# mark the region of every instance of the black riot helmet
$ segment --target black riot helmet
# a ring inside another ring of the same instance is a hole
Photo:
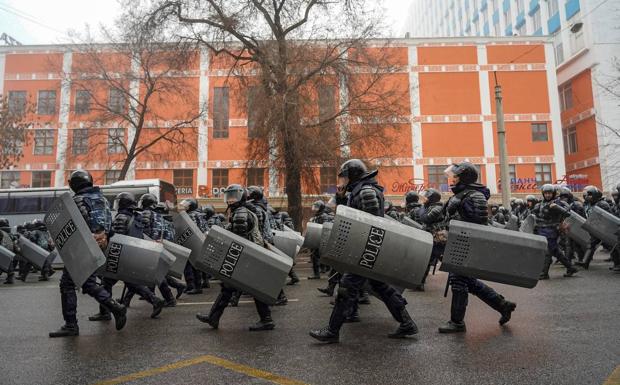
[[[620,184],[619,182],[616,186],[616,193],[617,191],[620,195]]]
[[[585,201],[589,203],[593,203],[599,201],[603,196],[602,192],[595,186],[590,185],[586,187],[583,192],[583,196]]]
[[[415,191],[410,191],[405,194],[405,201],[406,205],[408,205],[419,202],[419,194]]]
[[[149,208],[153,208],[158,203],[158,199],[154,195],[150,193],[146,193],[141,196],[139,204],[139,207],[145,209]]]
[[[618,204],[620,199],[620,193],[617,191],[613,191],[611,195],[613,200],[615,204]]]
[[[36,230],[35,229],[34,224],[32,222],[28,221],[29,222],[24,222],[23,227],[24,225],[25,230],[30,231]]]
[[[129,192],[121,192],[116,196],[114,201],[113,208],[116,211],[124,209],[133,209],[137,208],[136,200],[134,194]]]
[[[547,198],[545,197],[545,193],[551,193],[553,194],[551,199],[548,200],[554,200],[557,194],[557,190],[555,186],[551,184],[545,184],[541,187],[541,191],[543,198],[543,200],[547,201]]]
[[[47,231],[47,229],[45,223],[40,219],[35,219],[31,222],[31,226],[36,230]]]
[[[510,200],[510,205],[511,209],[514,209],[516,205],[516,199],[515,197],[511,197]]]
[[[0,218],[0,230],[11,233],[11,230],[9,222],[7,218]]]
[[[559,194],[559,196],[561,199],[565,199],[566,201],[571,202],[574,200],[574,197],[570,189],[564,186],[560,186],[558,190]]]
[[[478,179],[479,174],[478,170],[475,165],[469,162],[462,162],[462,163],[451,165],[446,171],[449,176],[451,174],[455,177],[459,177],[459,182],[466,185],[476,183]]]
[[[257,202],[261,201],[264,197],[263,189],[261,187],[257,186],[250,186],[247,188],[247,192],[248,198]]]
[[[203,213],[206,215],[207,219],[208,219],[215,215],[216,213],[214,206],[210,204],[208,204],[202,207],[202,209]]]
[[[340,168],[338,173],[338,177],[344,177],[348,178],[350,184],[356,182],[368,173],[368,170],[365,164],[359,159],[350,159],[342,164]]]
[[[393,203],[391,201],[387,200],[385,200],[384,203],[384,211],[387,212],[393,209]]]
[[[168,206],[165,203],[161,202],[159,203],[157,203],[154,207],[154,211],[160,214],[168,214],[169,210]]]
[[[236,205],[244,203],[247,199],[247,191],[241,185],[237,184],[230,184],[224,191],[224,202],[229,206]]]
[[[521,208],[525,207],[525,203],[523,199],[517,198],[515,201],[515,207],[517,208]]]
[[[326,206],[323,200],[318,200],[314,202],[312,206],[312,212],[317,213],[323,212],[324,211]]]
[[[26,228],[24,224],[20,224],[16,226],[16,232],[19,234],[23,234],[26,230]]]
[[[532,206],[538,203],[538,199],[533,195],[527,195],[526,197],[526,201],[529,205],[530,202],[532,205]]]
[[[195,198],[188,198],[183,200],[179,203],[179,206],[187,212],[192,212],[197,210],[198,208],[198,204]]]
[[[88,171],[79,169],[81,170],[76,170],[72,172],[68,180],[69,186],[73,192],[77,192],[86,187],[93,187],[93,180],[92,176]]]
[[[438,190],[433,188],[430,188],[426,190],[421,194],[427,199],[427,203],[428,205],[440,202],[441,200],[441,194]]]

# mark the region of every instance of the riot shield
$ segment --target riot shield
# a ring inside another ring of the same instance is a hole
[[[249,294],[268,304],[275,304],[279,294],[286,281],[288,274],[292,267],[293,263],[292,259],[283,256],[258,245],[257,244],[219,227],[213,227],[208,233],[205,241],[201,258],[195,266],[204,271],[212,274],[224,283]]]
[[[101,266],[105,263],[106,259],[103,252],[95,240],[87,224],[73,200],[69,192],[63,194],[53,202],[44,219],[45,223],[60,256],[73,281],[79,287]]]
[[[570,216],[564,219],[564,222],[567,226],[567,234],[571,239],[579,244],[582,248],[587,249],[590,245],[590,240],[591,238],[589,233],[582,228],[586,221],[587,220],[575,212],[571,211]]]
[[[192,251],[189,249],[172,242],[165,240],[163,240],[162,244],[167,251],[173,254],[176,258],[169,271],[168,274],[173,277],[178,278],[182,278],[186,264]]]
[[[110,240],[106,252],[107,259],[105,264],[98,270],[102,276],[138,285],[151,286],[158,285],[165,277],[176,258],[170,253],[164,253],[164,246],[159,243],[120,234],[115,234]]]
[[[583,225],[582,228],[592,235],[593,237],[601,240],[606,245],[613,247],[618,243],[618,237],[616,234],[620,228],[620,218],[615,217],[614,215],[598,207],[595,207],[590,213],[586,221]]]
[[[541,236],[459,221],[452,220],[449,225],[448,239],[440,270],[457,274],[521,287],[532,288],[536,286],[540,274],[543,268],[547,246],[546,238]]]
[[[301,233],[296,231],[285,225],[283,225],[284,231],[287,232],[292,235],[295,239],[297,243],[297,244],[300,248],[302,247],[304,242],[304,238],[301,234]]]
[[[328,222],[330,223],[324,223],[322,228],[321,235],[321,239],[319,249],[319,255],[322,259],[322,257],[327,251],[327,247],[332,228],[333,228],[333,222]]]
[[[289,231],[279,231],[275,230],[273,239],[275,247],[277,248],[294,260],[297,254],[299,248],[298,241],[298,237],[293,233]]]
[[[415,228],[419,230],[425,230],[424,226],[421,224],[415,221],[409,217],[407,216],[406,216],[402,219],[402,223],[405,225]]]
[[[511,215],[509,220],[507,224],[506,222],[505,229],[508,230],[515,231],[519,231],[519,220],[517,216],[515,215]]]
[[[21,253],[24,258],[38,269],[42,269],[50,253],[25,237],[20,235],[18,241],[18,246],[20,247]]]
[[[306,225],[306,230],[304,238],[304,242],[302,246],[312,250],[318,249],[320,247],[321,239],[321,234],[323,225],[317,223],[309,222]]]
[[[433,239],[430,233],[413,228],[396,221],[372,215],[340,204],[337,209],[335,218],[328,242],[326,251],[322,258],[324,262],[339,271],[353,273],[368,278],[407,288],[416,288],[421,282],[430,260],[433,243]]]
[[[536,217],[532,214],[530,214],[523,220],[518,231],[529,234],[533,234],[534,232],[535,227],[536,223]]]
[[[182,211],[183,212],[176,213],[173,217],[173,222],[175,227],[176,237],[176,243],[191,250],[189,260],[195,268],[199,269],[196,265],[196,260],[200,259],[201,251],[205,240],[205,236],[195,223],[194,223],[186,212]]]
[[[14,258],[15,258],[15,254],[11,251],[2,246],[0,246],[0,271],[7,272],[9,271],[11,265]]]
[[[506,225],[504,224],[502,224],[493,220],[492,222],[491,220],[491,226],[497,228],[502,229],[506,229]]]

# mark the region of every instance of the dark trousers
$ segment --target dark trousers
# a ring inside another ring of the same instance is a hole
[[[311,260],[312,264],[313,274],[316,277],[320,276],[321,269],[320,258],[318,251],[319,250],[313,250],[311,254]]]
[[[126,298],[130,299],[136,294],[138,294],[144,298],[150,303],[153,304],[156,298],[155,294],[149,288],[145,286],[131,284],[129,283],[125,283],[127,290],[125,294]],[[104,288],[110,293],[112,293],[112,287],[120,280],[109,278],[102,278],[102,284]],[[100,313],[105,314],[110,313],[108,309],[100,304]]]
[[[190,262],[187,262],[186,266],[184,270],[184,274],[188,289],[202,289],[202,273],[198,270],[193,267]]]
[[[210,310],[209,317],[213,320],[217,322],[222,315],[225,309],[229,304],[231,299],[238,291],[231,287],[221,283],[221,289],[220,293],[216,299]],[[268,305],[254,298],[256,309],[261,321],[266,321],[271,320],[271,311]]]
[[[391,286],[382,282],[362,277],[358,275],[348,273],[344,273],[340,279],[338,293],[332,313],[329,322],[329,329],[334,333],[338,333],[348,315],[352,313],[356,308],[358,299],[365,285],[368,284],[378,298],[383,301],[396,321],[403,322],[402,313],[407,303],[400,293]]]
[[[66,268],[64,268],[62,274],[59,285],[61,296],[61,302],[63,317],[67,325],[77,325],[77,303],[76,286]],[[110,300],[111,296],[110,292],[96,282],[96,275],[92,274],[82,286],[82,292],[91,296],[101,305],[105,307],[104,303]],[[109,311],[107,307],[105,311]]]
[[[449,273],[449,282],[452,290],[451,313],[451,321],[457,323],[462,323],[464,319],[468,302],[468,297],[469,293],[475,295],[488,305],[497,311],[501,310],[501,303],[503,299],[496,291],[485,284],[481,281],[474,278]]]
[[[543,269],[542,274],[548,275],[549,270],[552,263],[552,257],[554,257],[564,265],[568,269],[572,268],[572,264],[560,249],[558,244],[559,234],[557,229],[549,227],[550,228],[541,228],[536,230],[536,234],[544,236],[547,238],[547,243],[548,247],[547,252],[545,257],[545,261]]]

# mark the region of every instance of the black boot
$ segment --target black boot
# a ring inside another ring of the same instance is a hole
[[[395,332],[388,334],[388,338],[405,338],[408,336],[414,335],[418,333],[418,328],[414,321],[413,321],[405,307],[400,310],[398,320],[400,323],[399,327],[397,328]]]
[[[194,289],[188,290],[185,294],[192,295],[202,294],[203,292],[202,288],[199,289],[195,288]]]
[[[504,297],[500,295],[496,295],[498,296],[487,298],[481,298],[484,302],[492,308],[500,313],[501,315],[499,322],[500,325],[503,325],[510,321],[511,317],[511,313],[516,309],[516,304],[509,301],[506,301]]]
[[[286,285],[287,285],[291,286],[296,284],[300,281],[295,271],[293,270],[291,270],[289,274],[290,279],[291,277],[290,281],[288,281]]]
[[[351,311],[349,315],[345,318],[345,323],[354,323],[361,322],[361,319],[359,315],[359,307],[356,305]]]
[[[230,300],[229,305],[233,307],[238,307],[238,306],[242,292],[240,291],[236,291],[233,295]]]
[[[104,306],[100,305],[100,309],[98,313],[92,316],[89,316],[88,320],[91,321],[110,321],[112,318],[110,313]]]
[[[14,274],[8,274],[6,279],[4,283],[5,284],[14,284]]]
[[[110,298],[108,300],[102,303],[113,315],[115,319],[115,324],[116,330],[121,330],[125,325],[127,320],[126,318],[127,308],[121,304]]]
[[[325,294],[330,297],[333,296],[336,285],[336,283],[334,282],[328,282],[328,286],[325,288],[317,288],[318,291]]]
[[[177,293],[175,297],[178,300],[186,290],[187,288],[187,286],[179,283],[177,287],[176,288]]]
[[[439,333],[457,333],[466,332],[466,327],[464,322],[456,323],[450,320],[443,326],[439,327]]]
[[[545,257],[545,259],[542,272],[539,276],[539,280],[545,280],[549,279],[549,270],[552,262],[551,255],[547,253]]]
[[[162,311],[167,302],[162,299],[154,296],[152,304],[153,308],[150,318],[154,319],[158,317]]]
[[[272,317],[264,317],[266,318],[262,319],[255,324],[249,327],[249,331],[261,331],[272,330],[275,328],[275,324],[271,318]]]
[[[308,280],[314,280],[321,279],[320,275],[315,275],[307,277]]]
[[[288,299],[283,291],[282,289],[277,300],[275,304],[275,306],[283,306],[287,305],[288,301]]]
[[[464,322],[464,318],[468,301],[468,292],[459,290],[452,290],[451,311],[451,320],[447,322],[443,327],[439,327],[439,333],[457,333],[466,331],[466,327]]]
[[[321,329],[311,330],[309,333],[310,336],[322,342],[333,343],[339,343],[339,333],[332,332],[329,328],[330,327],[326,327]]]
[[[38,278],[38,281],[42,282],[43,281],[49,281],[49,278],[47,269],[43,268],[41,272],[41,274]]]
[[[52,332],[49,333],[49,337],[52,338],[64,337],[75,336],[79,336],[79,329],[78,325],[62,325],[61,328],[56,331]]]
[[[360,293],[359,299],[358,300],[358,304],[361,304],[366,305],[371,304],[368,290],[362,290]]]
[[[222,315],[230,300],[232,294],[221,292],[216,299],[209,312],[209,314],[201,313],[196,314],[196,318],[200,321],[208,324],[214,329],[218,329],[219,325],[219,321]]]
[[[579,270],[572,266],[570,267],[568,267],[566,273],[562,276],[567,277],[571,277],[576,273],[579,271]],[[587,271],[589,264],[583,267],[586,269]]]

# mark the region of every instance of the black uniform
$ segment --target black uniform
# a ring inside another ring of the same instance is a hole
[[[445,248],[445,229],[446,230],[443,204],[440,202],[441,194],[432,188],[427,195],[427,200],[422,208],[418,212],[418,222],[424,225],[425,230],[433,234],[433,247],[430,261],[423,278],[422,283],[418,288],[419,291],[424,291],[424,285],[430,270],[430,267],[436,265],[441,258]]]
[[[585,199],[584,209],[586,217],[590,215],[594,208],[594,207],[598,207],[608,212],[612,212],[611,206],[609,204],[603,197],[602,193],[596,187],[590,186],[584,190],[584,201]],[[584,260],[583,262],[578,262],[577,265],[582,266],[586,269],[588,269],[591,262],[596,251],[601,244],[601,240],[591,237],[590,247],[586,250]],[[619,260],[617,248],[612,251],[612,259],[617,258]],[[612,247],[615,245],[607,245]]]

